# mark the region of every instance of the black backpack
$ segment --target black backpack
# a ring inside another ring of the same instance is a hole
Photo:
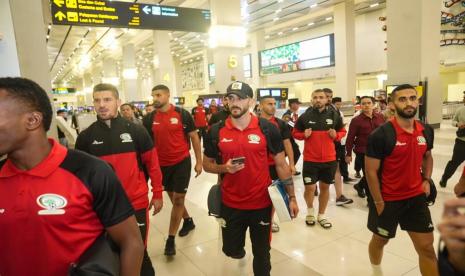
[[[394,125],[389,121],[382,125],[378,127],[378,131],[382,131],[387,139],[385,139],[385,147],[387,155],[391,154],[395,147],[397,140]],[[427,148],[427,152],[433,148],[434,140],[434,130],[428,125],[418,120],[415,121],[423,126],[423,133],[426,140]],[[427,198],[428,205],[434,205],[437,194],[437,190],[434,182],[430,179],[430,194]],[[381,174],[381,168],[379,172]]]

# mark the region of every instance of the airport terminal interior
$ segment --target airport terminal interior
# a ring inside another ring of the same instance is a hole
[[[437,200],[429,208],[434,226],[434,249],[438,253],[440,236],[437,226],[441,221],[445,202],[456,197],[453,186],[459,182],[465,163],[460,165],[444,187],[439,184],[447,163],[451,160],[457,136],[454,115],[465,103],[465,0],[174,0],[0,0],[0,77],[25,77],[38,83],[48,93],[55,112],[62,111],[68,119],[58,116],[53,120],[48,136],[64,138],[69,148],[74,148],[78,134],[97,120],[93,97],[93,87],[101,82],[116,86],[122,103],[129,103],[138,120],[147,114],[146,106],[153,103],[152,88],[160,83],[170,88],[170,103],[191,112],[200,97],[205,108],[209,108],[214,100],[221,108],[229,85],[237,81],[247,83],[253,90],[253,98],[258,102],[265,96],[276,101],[276,117],[281,118],[293,100],[301,103],[297,113],[301,116],[312,104],[312,91],[329,87],[342,102],[341,110],[345,127],[348,132],[351,120],[361,112],[360,97],[369,96],[376,100],[376,113],[386,110],[389,96],[398,85],[409,84],[416,88],[420,101],[417,117],[434,128],[433,169],[432,178],[437,188]],[[271,275],[409,275],[421,275],[418,256],[407,232],[397,229],[397,236],[386,245],[381,266],[374,268],[370,262],[368,247],[372,234],[367,227],[368,209],[366,198],[360,198],[354,186],[359,181],[352,162],[348,167],[351,180],[343,183],[343,194],[354,202],[337,206],[334,184],[330,186],[330,195],[326,215],[333,225],[328,230],[320,225],[310,226],[306,224],[307,209],[303,173],[292,176],[300,213],[293,221],[280,222],[276,215],[274,219],[280,230],[271,235]],[[247,234],[244,257],[240,259],[229,258],[223,253],[221,222],[208,213],[207,199],[210,188],[219,181],[217,175],[204,171],[194,178],[195,153],[191,146],[192,173],[184,204],[197,227],[185,236],[176,236],[176,256],[165,256],[164,251],[169,229],[172,205],[167,193],[163,193],[164,205],[160,213],[150,217],[147,250],[157,275],[219,276],[226,275],[253,275],[253,257],[250,239]],[[303,172],[303,155],[295,165],[297,172]],[[305,142],[295,140],[303,154]],[[318,206],[318,196],[313,205]]]

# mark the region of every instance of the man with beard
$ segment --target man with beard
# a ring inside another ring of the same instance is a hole
[[[339,141],[346,133],[339,113],[331,108],[327,108],[328,97],[322,89],[318,89],[312,92],[312,107],[299,117],[295,125],[293,132],[294,139],[304,140],[304,161],[302,173],[305,189],[304,196],[307,206],[307,214],[305,222],[309,226],[313,226],[318,222],[322,228],[329,229],[333,225],[325,215],[325,213],[329,199],[329,187],[334,181],[337,165],[334,141]],[[313,204],[317,182],[319,185],[319,202],[318,217],[315,216]]]
[[[212,137],[213,128],[221,126],[222,122],[212,126],[204,142],[204,159],[203,166],[207,172],[223,175],[221,186],[222,198],[221,216],[225,222],[222,228],[223,244],[223,252],[228,256],[235,259],[242,259],[246,253],[244,249],[246,232],[249,227],[253,256],[253,270],[255,275],[265,276],[270,275],[271,266],[270,259],[270,246],[271,202],[268,192],[268,187],[271,182],[268,167],[268,153],[272,154],[278,176],[285,184],[290,203],[289,207],[291,217],[295,218],[298,212],[291,173],[288,165],[285,160],[282,139],[277,129],[266,120],[258,118],[248,111],[253,105],[253,90],[248,84],[241,82],[233,82],[227,89],[231,115],[219,129],[217,138]],[[269,130],[266,138],[262,130],[262,126]],[[222,160],[216,161],[220,155]],[[217,139],[217,144],[213,143]]]
[[[162,194],[161,175],[157,152],[149,135],[142,125],[131,122],[118,114],[118,108],[121,103],[117,88],[111,84],[100,83],[93,88],[93,98],[94,106],[98,120],[78,135],[76,142],[76,149],[84,151],[108,162],[113,168],[121,182],[133,206],[143,240],[147,246],[149,220],[148,211],[153,208],[153,216],[161,210],[163,205]],[[156,275],[151,260],[145,249],[141,272],[142,276]],[[144,171],[146,171],[151,180],[152,191],[153,195],[149,203],[148,194],[148,186]],[[131,107],[127,106],[132,111]]]
[[[443,174],[440,181],[440,186],[445,188],[450,177],[454,174],[458,167],[465,159],[465,106],[462,106],[456,110],[455,114],[452,121],[452,125],[458,128],[456,133],[457,137],[455,141],[452,158],[447,164]],[[465,105],[465,93],[465,92],[464,90],[463,101]]]
[[[396,110],[395,118],[378,128],[369,136],[365,158],[365,169],[370,192],[372,197],[369,201],[368,229],[374,233],[369,244],[369,256],[374,269],[379,271],[383,253],[383,249],[390,239],[395,237],[396,230],[399,223],[402,230],[407,231],[419,256],[419,266],[422,275],[438,275],[437,261],[433,246],[433,225],[425,196],[430,194],[430,185],[433,163],[431,152],[434,137],[434,133],[430,126],[425,125],[414,119],[417,112],[418,104],[417,92],[413,86],[405,84],[395,88],[391,94],[392,102]]]
[[[208,108],[205,108],[203,98],[199,98],[196,100],[197,106],[192,109],[192,115],[194,119],[195,126],[198,130],[198,134],[200,139],[201,139],[205,136],[208,124],[207,117],[209,116],[210,112]]]
[[[65,148],[53,139],[47,139],[47,132],[50,128],[53,112],[49,97],[42,87],[30,80],[21,78],[0,78],[0,156],[7,155],[7,159],[0,162],[0,245],[0,275],[32,275],[36,276],[69,275],[71,264],[79,264],[81,257],[106,231],[119,248],[120,264],[120,276],[133,276],[139,274],[144,248],[134,215],[134,211],[118,179],[110,167],[101,160],[82,152]]]
[[[282,115],[282,119],[289,123],[288,124],[288,125],[292,133],[295,124],[296,123],[299,116],[298,114],[301,103],[298,98],[292,98],[288,100],[289,109]],[[290,141],[292,146],[294,157],[294,164],[298,164],[297,163],[301,155],[301,152],[299,147],[297,143],[295,142],[294,137],[291,137]],[[296,175],[300,175],[302,173],[298,171],[296,171],[292,174]]]
[[[144,125],[151,135],[158,150],[161,169],[163,177],[163,185],[173,205],[171,213],[168,237],[166,242],[164,255],[171,256],[176,255],[175,240],[175,236],[183,217],[184,221],[183,225],[179,232],[179,236],[184,237],[196,227],[185,206],[185,198],[188,188],[191,175],[191,168],[190,143],[192,143],[196,159],[195,169],[196,177],[202,172],[202,161],[200,139],[197,133],[192,116],[185,110],[169,103],[170,95],[170,91],[168,87],[164,85],[157,85],[152,90],[153,103],[156,109],[155,111],[145,116],[143,122]]]

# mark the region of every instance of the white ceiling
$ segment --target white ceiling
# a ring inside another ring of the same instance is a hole
[[[48,37],[47,44],[51,76],[54,83],[72,82],[76,77],[80,76],[85,72],[101,73],[102,59],[112,58],[119,61],[122,54],[121,46],[131,43],[136,44],[136,54],[138,58],[138,64],[139,74],[147,74],[153,66],[153,36],[151,30],[146,30],[111,28],[91,28],[79,26],[70,26],[48,25]],[[346,0],[241,0],[243,13],[243,26],[247,28],[249,33],[264,29],[266,39],[272,39],[277,36],[285,35],[290,32],[301,31],[332,22],[333,6]],[[199,33],[174,31],[170,33],[170,47],[173,55],[181,60],[187,56],[192,57],[199,56],[202,50],[207,47],[208,33]],[[209,9],[208,0],[142,0],[143,3]],[[385,0],[355,0],[355,11],[358,14],[385,7]],[[84,57],[88,57],[91,64],[86,70],[79,70],[79,64],[83,62]],[[45,22],[51,22],[50,8],[45,11]],[[50,7],[48,0],[42,0],[45,7]],[[138,2],[140,1],[123,0],[127,2]],[[373,5],[379,3],[378,7]]]

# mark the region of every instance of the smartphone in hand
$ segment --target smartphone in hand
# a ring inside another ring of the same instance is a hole
[[[245,157],[235,157],[237,158],[232,158],[231,163],[234,164],[244,164],[245,162]]]

